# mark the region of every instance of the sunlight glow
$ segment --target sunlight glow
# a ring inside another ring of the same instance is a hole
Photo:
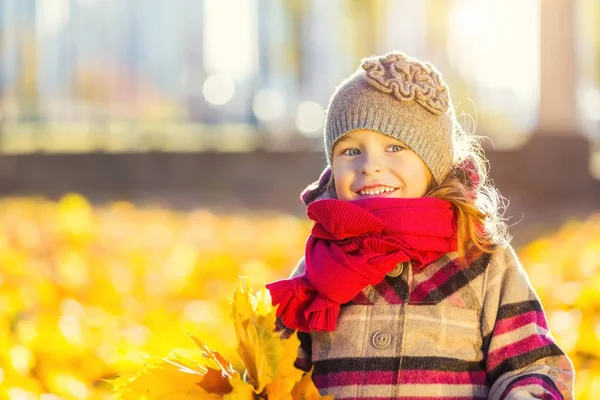
[[[210,73],[219,72],[228,74],[236,81],[245,79],[255,74],[257,70],[258,58],[258,36],[255,28],[257,24],[257,5],[256,0],[204,0],[203,26],[204,30],[203,43],[206,70]]]
[[[39,34],[41,36],[51,35],[56,33],[69,23],[70,11],[69,0],[39,0],[37,4],[37,18],[38,18],[36,26]]]
[[[532,130],[537,123],[536,110],[539,101],[540,81],[540,28],[539,24],[540,6],[538,1],[528,0],[507,0],[502,2],[473,0],[454,0],[449,17],[448,58],[466,80],[475,84],[473,89],[477,91],[476,101],[480,110],[496,110],[508,116],[512,123],[521,130]]]
[[[205,82],[203,86],[203,95],[208,102],[215,105],[222,105],[228,103],[233,97],[235,90],[235,84],[227,74],[213,74]]]

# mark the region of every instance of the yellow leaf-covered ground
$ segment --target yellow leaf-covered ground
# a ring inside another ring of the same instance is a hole
[[[119,373],[135,373],[143,368],[143,355],[166,356],[175,348],[198,348],[185,332],[192,332],[211,349],[218,350],[238,371],[242,371],[234,324],[226,296],[233,292],[242,276],[250,276],[255,287],[287,275],[301,256],[310,225],[308,221],[288,216],[241,213],[237,215],[217,215],[201,210],[185,213],[156,208],[144,209],[122,202],[94,209],[83,197],[70,194],[57,203],[39,199],[7,199],[0,202],[0,376],[0,399],[109,399],[112,387],[105,379],[112,379]],[[543,302],[553,331],[560,345],[569,352],[577,369],[576,390],[578,399],[600,399],[600,215],[583,222],[571,222],[559,232],[539,239],[518,252]]]

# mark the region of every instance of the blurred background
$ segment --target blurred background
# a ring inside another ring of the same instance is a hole
[[[514,229],[524,241],[574,215],[583,216],[600,203],[600,5],[594,0],[561,1],[407,0],[335,0],[324,2],[305,0],[180,0],[174,5],[161,0],[2,0],[0,27],[0,189],[3,194],[43,194],[54,198],[73,190],[97,202],[123,200],[160,202],[179,208],[203,206],[226,208],[275,209],[303,214],[297,193],[317,176],[325,163],[320,153],[324,111],[335,86],[358,66],[362,57],[397,49],[434,63],[448,81],[464,127],[486,137],[493,179],[512,205],[507,215],[520,222]]]
[[[225,354],[234,354],[232,332],[214,337],[215,326],[228,326],[225,296],[236,284],[237,275],[250,275],[257,285],[286,275],[300,257],[309,227],[298,194],[324,167],[321,136],[328,99],[339,82],[358,67],[361,58],[397,49],[435,64],[448,83],[463,127],[483,136],[493,181],[509,202],[506,214],[515,245],[546,308],[553,331],[579,367],[578,398],[600,398],[600,197],[600,3],[596,0],[174,0],[0,0],[0,277],[0,330],[10,339],[0,343],[0,394],[12,399],[103,398],[107,389],[101,378],[138,368],[140,354],[165,355],[169,348],[190,345],[186,336],[164,327],[165,321],[180,321],[180,327],[196,330]]]

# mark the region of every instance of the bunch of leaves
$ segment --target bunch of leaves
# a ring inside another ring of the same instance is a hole
[[[320,396],[311,378],[311,374],[296,368],[294,364],[300,342],[295,335],[284,337],[281,331],[276,330],[276,321],[275,308],[271,306],[271,299],[268,291],[263,287],[254,295],[247,280],[235,290],[231,299],[232,317],[237,339],[237,352],[246,370],[247,380],[243,379],[241,374],[219,353],[210,349],[197,336],[190,334],[191,338],[198,347],[196,351],[172,350],[167,358],[146,357],[145,368],[133,375],[123,375],[113,381],[116,400],[204,399],[290,399],[310,399],[333,398]]]

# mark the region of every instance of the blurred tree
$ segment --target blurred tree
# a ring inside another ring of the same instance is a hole
[[[445,54],[448,46],[448,34],[450,27],[449,16],[453,5],[453,1],[441,0],[429,0],[426,2],[427,8],[427,22],[428,35],[427,42],[430,52],[435,60],[438,63],[445,58]]]
[[[292,71],[291,75],[295,77],[297,83],[302,84],[304,73],[302,69],[302,59],[303,55],[302,38],[303,21],[306,10],[306,1],[302,0],[287,0],[283,3],[285,4],[285,13],[291,26],[289,29],[289,41],[287,46],[285,46],[286,51],[283,56],[284,62],[282,67]]]
[[[344,0],[344,8],[348,10],[352,20],[352,45],[349,50],[359,58],[369,55],[376,54],[390,49],[380,49],[378,44],[383,43],[383,34],[382,27],[385,25],[380,22],[385,20],[386,11],[389,7],[389,0],[373,0],[369,1],[355,0]]]
[[[38,83],[38,60],[37,47],[33,30],[19,30],[16,35],[17,39],[17,44],[20,54],[20,65],[18,69],[18,75],[15,87],[15,94],[19,102],[20,113],[23,118],[28,121],[37,121],[39,118]]]

